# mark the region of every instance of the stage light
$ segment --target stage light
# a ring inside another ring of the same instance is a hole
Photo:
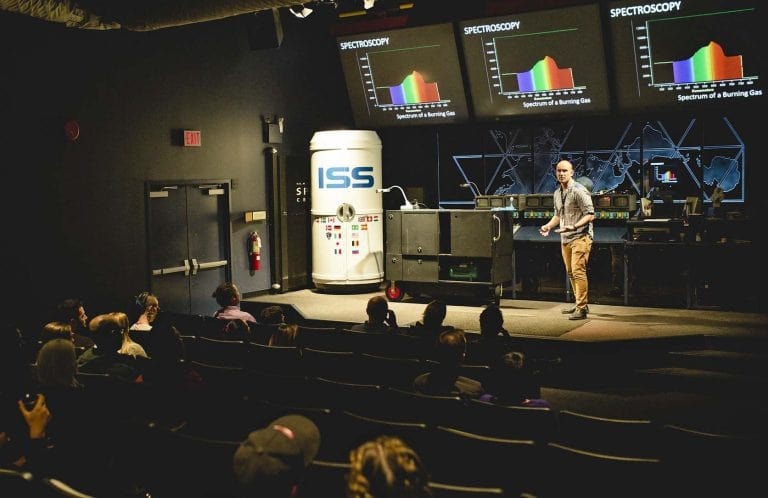
[[[408,200],[402,188],[398,185],[394,185],[386,188],[377,188],[375,193],[388,193],[394,188],[398,189],[402,195],[404,200],[404,204],[400,206],[400,210],[413,210],[414,208],[413,204]]]
[[[289,11],[297,18],[305,18],[309,16],[314,10],[310,8],[303,4],[298,4],[293,6],[289,7]]]
[[[368,10],[374,7],[376,0],[363,0],[363,3],[364,9]]]
[[[469,182],[459,184],[459,187],[465,188],[469,188],[473,194],[474,197],[481,195],[480,191],[476,184],[473,182],[469,181]]]

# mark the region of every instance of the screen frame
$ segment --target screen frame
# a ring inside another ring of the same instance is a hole
[[[356,128],[367,129],[404,126],[458,124],[469,122],[470,114],[453,23],[435,24],[337,36],[335,41],[340,60],[348,97]]]

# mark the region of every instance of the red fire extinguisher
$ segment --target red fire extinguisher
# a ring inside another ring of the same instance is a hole
[[[250,274],[254,275],[255,271],[260,270],[261,262],[261,239],[257,231],[252,231],[249,236],[249,266]]]

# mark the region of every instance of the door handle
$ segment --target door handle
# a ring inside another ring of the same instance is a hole
[[[207,269],[216,268],[220,267],[225,266],[228,264],[228,260],[220,260],[218,261],[213,261],[201,263],[196,263],[198,269]],[[195,261],[197,260],[192,260]]]
[[[196,259],[197,258],[192,258],[192,275],[196,275],[200,266]]]
[[[152,275],[155,276],[184,272],[186,276],[189,275],[189,270],[190,268],[188,260],[184,259],[184,266],[171,267],[161,268],[152,270]]]
[[[496,229],[497,227],[497,231],[493,238],[493,241],[496,242],[501,239],[501,222],[500,218],[496,215],[492,215],[494,226]]]

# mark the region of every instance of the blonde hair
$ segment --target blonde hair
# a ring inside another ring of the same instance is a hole
[[[108,314],[112,318],[114,323],[119,326],[122,334],[122,344],[118,352],[122,354],[133,356],[141,356],[147,358],[149,357],[143,347],[131,339],[130,335],[130,326],[129,319],[126,313],[122,312],[113,312]]]
[[[351,469],[347,480],[347,498],[423,498],[433,496],[428,486],[429,476],[417,453],[400,438],[392,436],[380,436],[372,440],[364,443],[350,452]]]

